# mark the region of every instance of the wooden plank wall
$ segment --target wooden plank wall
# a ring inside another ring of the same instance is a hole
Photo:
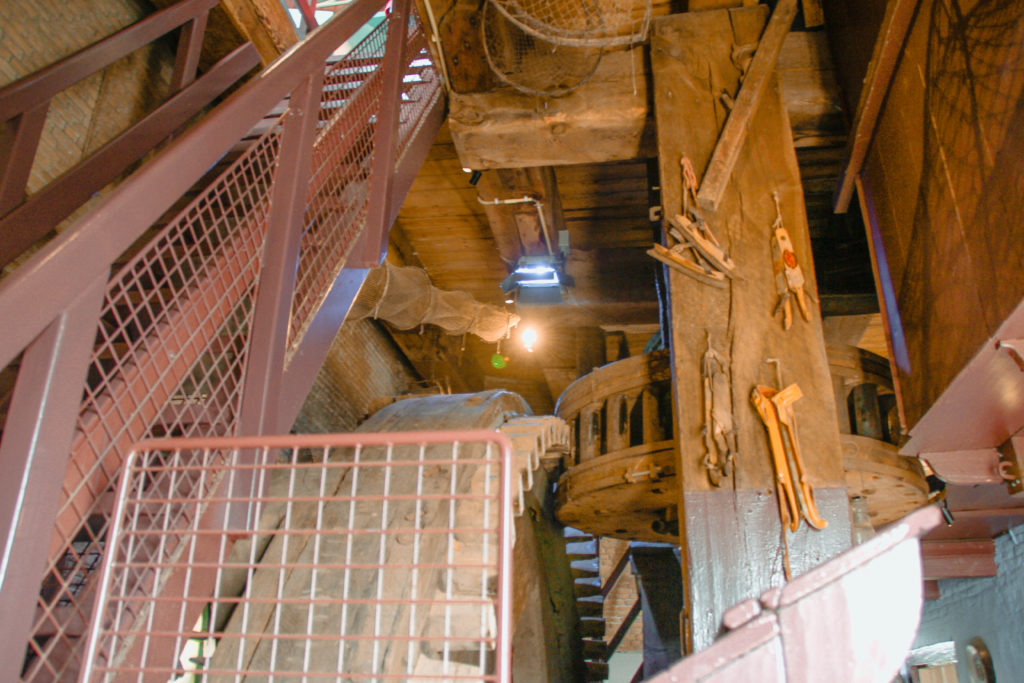
[[[830,525],[822,532],[803,527],[788,536],[789,562],[795,575],[816,565],[849,545],[849,522],[837,425],[819,318],[814,311],[810,324],[798,318],[787,333],[772,312],[776,301],[770,253],[771,225],[776,215],[771,190],[779,191],[784,217],[812,293],[816,290],[798,167],[777,78],[773,74],[760,108],[751,121],[749,135],[719,210],[708,219],[737,265],[738,276],[726,290],[715,289],[671,271],[673,375],[683,489],[681,507],[689,624],[694,651],[707,646],[718,633],[723,609],[783,582],[786,545],[782,539],[766,435],[749,397],[755,384],[776,385],[774,366],[764,364],[767,357],[781,358],[785,383],[798,382],[806,397],[796,405],[804,456],[819,509]],[[757,41],[767,16],[764,7],[675,15],[655,22],[651,46],[663,205],[668,216],[681,210],[680,157],[690,156],[699,175],[707,164],[726,115],[719,96],[722,88],[735,95],[740,74],[730,59],[731,46]],[[718,352],[731,357],[732,403],[739,444],[735,478],[712,490],[703,466],[700,362],[708,329]]]
[[[882,113],[864,169],[865,200],[874,213],[882,238],[910,362],[909,370],[898,373],[907,423],[912,428],[1024,297],[1024,244],[1018,228],[1024,205],[1021,181],[1024,171],[1024,5],[1014,0],[982,2],[921,0]]]

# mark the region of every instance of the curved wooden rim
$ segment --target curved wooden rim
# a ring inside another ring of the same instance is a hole
[[[555,414],[565,420],[572,420],[587,406],[593,404],[599,405],[607,399],[616,395],[642,389],[656,382],[665,381],[671,379],[671,367],[669,351],[665,349],[631,357],[605,365],[576,380],[565,389],[556,403]]]

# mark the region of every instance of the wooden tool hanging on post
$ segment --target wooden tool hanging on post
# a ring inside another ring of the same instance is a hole
[[[793,320],[792,299],[795,298],[804,321],[811,321],[806,299],[811,296],[804,291],[805,278],[794,251],[788,232],[784,226],[777,191],[773,193],[777,216],[772,226],[773,232],[771,242],[776,290],[779,297],[773,316],[782,311],[784,331],[791,327]]]
[[[701,214],[697,205],[697,181],[690,159],[682,156],[683,208],[682,213],[668,218],[669,226],[667,233],[679,242],[669,248],[656,244],[646,253],[678,271],[708,284],[724,288],[726,279],[731,277],[736,265],[722,247]]]
[[[731,476],[732,466],[737,450],[737,440],[732,411],[730,381],[722,357],[712,348],[710,331],[707,331],[707,347],[701,361],[701,370],[703,390],[704,424],[702,430],[705,448],[705,453],[702,463],[708,474],[709,482],[715,487],[720,487],[722,479]]]
[[[823,530],[829,524],[819,514],[804,467],[796,427],[796,420],[792,404],[804,395],[795,382],[781,391],[765,385],[758,385],[752,390],[751,399],[768,432],[773,467],[775,471],[781,519],[784,526],[788,525],[791,531],[797,531],[802,516],[812,528]],[[768,362],[780,362],[771,358]],[[778,380],[781,386],[781,370]]]

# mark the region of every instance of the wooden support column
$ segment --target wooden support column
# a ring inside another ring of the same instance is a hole
[[[811,322],[798,318],[788,332],[773,311],[777,302],[770,246],[775,210],[771,192],[778,191],[783,215],[812,295],[816,290],[803,197],[790,127],[775,74],[768,76],[760,104],[744,124],[748,132],[715,212],[706,214],[712,228],[737,265],[736,276],[725,289],[714,288],[674,271],[669,272],[674,407],[681,487],[680,512],[687,608],[684,638],[687,651],[705,649],[719,633],[724,609],[784,582],[786,559],[795,577],[841,551],[850,544],[849,517],[833,394],[817,306],[811,301]],[[682,210],[680,158],[688,155],[696,169],[706,169],[728,114],[720,96],[724,90],[734,97],[739,88],[740,73],[730,58],[732,47],[757,41],[768,19],[765,6],[677,15],[654,20],[651,42],[652,62],[663,208],[668,217]],[[775,367],[764,362],[768,358],[780,358],[783,383],[798,383],[805,397],[794,405],[803,457],[819,511],[829,526],[820,532],[802,524],[797,532],[782,534],[766,432],[749,399],[755,384],[777,385]],[[713,489],[703,466],[701,364],[707,331],[714,347],[725,359],[732,381],[732,411],[739,438],[733,477]]]

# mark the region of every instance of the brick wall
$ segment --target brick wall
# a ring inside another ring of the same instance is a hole
[[[635,578],[627,565],[614,589],[604,601],[604,617],[606,621],[606,641],[611,640],[638,597]],[[601,538],[600,543],[600,562],[602,585],[606,582],[622,553],[627,549],[629,542],[610,538]],[[638,616],[619,647],[618,651],[643,651],[642,633],[642,616]]]
[[[57,95],[51,103],[28,185],[29,194],[38,190],[150,111],[167,96],[174,58],[171,36],[165,37],[136,51]],[[139,20],[154,11],[146,0],[92,0],[77,2],[62,0],[0,1],[0,87],[37,71]]]
[[[346,432],[355,428],[377,399],[391,397],[407,393],[416,376],[386,333],[372,319],[344,323],[332,344],[327,360],[319,372],[293,428],[300,433]]]
[[[1021,625],[1024,621],[1024,526],[1019,526],[1013,534],[1005,534],[996,539],[996,559],[999,569],[998,576],[991,578],[940,580],[940,600],[925,602],[915,647],[953,640],[956,644],[958,676],[961,681],[970,681],[966,664],[965,645],[976,636],[983,638],[991,651],[998,681],[1024,681],[1024,650],[1022,646]]]

